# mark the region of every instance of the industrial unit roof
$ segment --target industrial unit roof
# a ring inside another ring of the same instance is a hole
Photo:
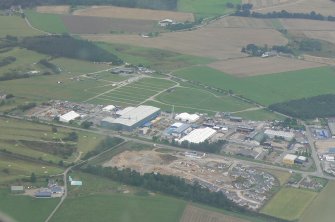
[[[204,128],[196,129],[192,131],[187,135],[179,140],[180,143],[184,141],[188,141],[190,143],[195,143],[197,144],[203,142],[214,135],[216,132],[217,131],[211,128],[208,127]]]

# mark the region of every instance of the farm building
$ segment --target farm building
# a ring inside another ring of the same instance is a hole
[[[175,119],[180,121],[192,123],[195,122],[200,119],[200,116],[196,114],[191,114],[184,112],[185,113],[181,113],[175,117]]]
[[[288,155],[284,156],[283,161],[283,163],[287,164],[292,165],[296,162],[295,161],[298,157],[298,156],[291,154],[286,154]]]
[[[80,117],[80,114],[79,114],[74,111],[71,111],[67,113],[63,115],[62,115],[59,117],[59,121],[62,122],[67,123]]]
[[[307,158],[304,156],[299,156],[299,157],[295,159],[294,163],[298,164],[302,164],[306,162],[307,162]]]
[[[38,191],[40,192],[36,192],[35,195],[36,198],[51,198],[52,196],[52,192],[48,191]]]
[[[101,122],[101,126],[103,127],[110,128],[116,130],[120,130],[131,131],[138,127],[139,127],[152,120],[157,117],[160,113],[160,108],[155,107],[151,106],[146,106],[142,105],[135,108],[134,107],[130,108],[126,108],[127,112],[123,110],[121,114],[118,118],[114,118],[108,117],[102,120]]]
[[[294,138],[294,133],[290,132],[280,131],[271,130],[267,129],[264,133],[271,138],[280,137],[284,138],[285,140],[290,141]]]
[[[13,185],[15,186],[11,186],[11,192],[14,193],[24,193],[24,187],[22,186],[17,186]]]
[[[190,133],[179,140],[176,140],[180,143],[182,143],[184,141],[188,141],[189,143],[193,143],[198,144],[203,142],[210,138],[214,135],[216,134],[216,130],[212,129],[208,127],[205,128],[195,129],[192,131]]]
[[[242,122],[243,118],[242,120],[242,117],[230,116],[229,120],[233,122]]]
[[[111,69],[111,73],[116,74],[131,74],[135,72],[135,69],[130,67],[131,68],[123,67],[116,67]]]
[[[102,110],[103,111],[110,112],[116,109],[117,108],[113,105],[109,105],[105,106]]]
[[[158,22],[158,23],[161,27],[165,27],[172,24],[176,24],[175,23],[173,20],[169,19],[165,19]]]
[[[70,182],[71,186],[82,186],[82,181],[77,181],[73,180]]]

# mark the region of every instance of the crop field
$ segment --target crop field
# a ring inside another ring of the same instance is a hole
[[[278,25],[279,19],[264,19],[252,18],[244,17],[232,16],[228,16],[221,19],[215,23],[210,24],[211,27],[222,26],[228,28],[244,28],[263,29],[277,29]]]
[[[43,31],[51,33],[55,33],[59,34],[66,33],[68,32],[67,28],[64,24],[60,15],[54,14],[39,13],[33,10],[26,10],[25,13],[29,21],[32,25],[34,27]]]
[[[192,13],[175,12],[171,11],[157,10],[144,9],[130,8],[119,7],[109,6],[95,6],[77,10],[72,13],[74,15],[85,16],[102,17],[117,18],[121,19],[142,20],[150,20],[157,21],[169,18],[170,19],[181,22],[186,21],[195,21]]]
[[[39,13],[57,14],[68,14],[70,10],[70,6],[66,5],[62,5],[56,6],[58,5],[54,5],[52,6],[40,6],[36,7],[36,11]]]
[[[0,14],[0,37],[3,37],[7,35],[17,36],[21,37],[22,36],[30,36],[39,35],[40,33],[28,27],[28,26],[25,21],[25,20],[18,16],[1,16]]]
[[[231,11],[232,10],[226,7],[226,3],[231,2],[229,3],[240,4],[242,0],[209,0],[205,1],[199,0],[179,0],[178,3],[178,11],[191,12],[195,14],[197,18],[202,18],[216,16],[222,15]]]
[[[334,69],[327,67],[316,68],[289,72],[274,74],[242,78],[237,78],[207,67],[193,67],[175,72],[175,75],[190,80],[201,82],[210,86],[217,87],[222,89],[231,90],[236,94],[242,95],[248,98],[265,105],[301,98],[308,97],[335,92],[332,82],[335,80],[335,73]],[[321,84],[324,87],[320,87]]]
[[[66,28],[70,33],[75,34],[107,34],[114,33],[118,34],[129,33],[136,33],[134,34],[142,33],[146,33],[155,31],[156,27],[156,22],[149,20],[133,20],[121,18],[115,18],[97,17],[85,16],[63,15],[61,18]]]
[[[330,42],[334,44],[335,44],[335,30],[331,31],[303,31],[303,33],[306,37],[314,39],[318,39]]]
[[[189,204],[184,211],[184,212],[180,221],[181,222],[213,222],[211,221],[220,222],[248,222],[248,220],[246,220],[216,212],[200,208]]]
[[[165,72],[193,65],[206,64],[216,60],[204,57],[186,55],[170,51],[152,48],[141,47],[133,46],[122,44],[110,44],[98,42],[98,46],[107,50],[116,55],[125,61],[129,62],[133,64],[143,64],[147,66],[151,67],[159,71],[165,71]]]
[[[102,41],[110,43],[117,43],[133,45],[136,44],[136,46],[152,48],[163,49],[183,54],[210,58],[219,60],[244,57],[247,55],[241,53],[241,49],[251,42],[258,45],[284,45],[288,43],[288,40],[279,32],[273,29],[261,29],[239,28],[226,28],[221,24],[219,20],[203,28],[191,31],[183,32],[164,33],[154,38],[144,38],[138,35],[82,35],[83,38],[96,41]]]
[[[335,29],[334,22],[328,21],[307,20],[305,19],[279,19],[280,22],[285,29],[290,30],[296,30],[315,31],[335,31]]]
[[[293,3],[297,2],[297,0],[270,0],[272,1],[264,0],[242,0],[242,3],[245,4],[253,4],[253,8],[257,9],[258,8],[264,8],[276,6],[284,5],[290,3],[294,2]]]
[[[153,96],[176,84],[168,80],[151,78],[145,78],[134,82],[122,87],[113,89],[108,92],[101,95],[94,99],[100,103],[104,104],[111,103],[119,104],[137,105],[148,99]]]
[[[164,103],[162,104],[174,105],[178,107],[192,108],[201,110],[206,111],[216,112],[220,112],[224,111],[229,112],[251,108],[251,105],[237,100],[231,97],[227,96],[218,96],[213,94],[209,92],[191,88],[175,88],[170,91],[166,91],[157,97],[157,101]]]
[[[334,11],[335,9],[335,5],[332,1],[326,0],[295,0],[291,1],[287,0],[275,0],[274,2],[282,1],[283,4],[275,5],[265,5],[264,4],[258,7],[257,2],[261,2],[263,3],[270,2],[270,4],[271,4],[272,1],[249,0],[245,0],[250,2],[253,4],[258,8],[257,11],[263,13],[275,11],[280,11],[285,10],[289,12],[296,12],[309,13],[313,11],[320,13],[326,16],[332,15],[333,16],[335,15]]]
[[[0,192],[0,210],[7,214],[18,222],[43,222],[48,216],[51,212],[56,206],[60,199],[38,199],[26,196],[18,195],[13,195],[9,193],[7,189],[6,190],[2,189]]]
[[[54,154],[52,150],[57,150],[61,145],[70,144],[77,147],[77,152],[64,161],[72,161],[77,157],[79,152],[84,154],[95,148],[104,137],[103,136],[85,132],[77,132],[79,138],[77,142],[64,142],[62,139],[66,137],[71,131],[67,129],[58,127],[58,132],[52,132],[51,126],[11,119],[7,119],[1,118],[0,121],[1,132],[0,139],[0,143],[1,149],[4,149],[10,152],[34,158],[43,158],[43,160],[51,161],[57,164],[60,160],[64,160],[62,157]]]
[[[262,75],[274,73],[278,73],[299,70],[324,66],[323,64],[290,58],[284,57],[272,57],[268,58],[252,57],[243,58],[230,60],[219,61],[209,64],[209,67],[216,69],[225,73],[229,73],[231,75],[239,77],[244,77]]]
[[[330,181],[327,185],[323,190],[314,200],[310,205],[305,211],[300,221],[303,222],[313,222],[317,221],[328,222],[332,222],[334,219],[334,212],[335,198],[332,198],[335,191],[335,183]]]
[[[284,219],[290,220],[294,220],[299,219],[309,205],[317,195],[317,193],[305,190],[292,188],[282,188],[265,206],[261,211],[262,213]]]

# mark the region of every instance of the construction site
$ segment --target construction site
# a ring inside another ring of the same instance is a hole
[[[158,148],[152,150],[130,151],[125,151],[115,156],[110,160],[103,164],[104,167],[116,167],[120,169],[129,168],[142,174],[147,173],[157,173],[177,176],[185,179],[191,183],[197,183],[210,190],[216,192],[223,192],[227,197],[238,205],[247,207],[253,210],[257,210],[262,206],[271,195],[271,189],[276,186],[279,186],[278,180],[272,175],[259,169],[240,164],[238,161],[224,157],[220,157],[200,152],[190,151],[184,152]]]

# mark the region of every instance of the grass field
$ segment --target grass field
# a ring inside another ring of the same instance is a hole
[[[166,104],[174,105],[179,107],[192,108],[207,111],[205,110],[216,112],[214,111],[221,112],[223,111],[228,112],[246,109],[252,107],[251,105],[237,100],[231,97],[227,96],[217,96],[209,92],[197,89],[191,88],[176,88],[169,92],[165,92],[161,94],[157,97],[157,100]]]
[[[18,36],[31,36],[40,34],[39,32],[29,28],[25,21],[25,20],[18,16],[0,16],[0,37],[3,37],[7,35]]]
[[[151,48],[132,46],[127,45],[123,44],[113,44],[103,43],[99,42],[98,45],[116,55],[125,61],[134,64],[143,64],[151,67],[159,71],[169,71],[197,64],[207,64],[214,61],[214,59],[203,57],[193,56],[189,55],[185,55],[165,50]]]
[[[262,213],[284,219],[291,220],[296,220],[300,218],[306,209],[317,195],[317,193],[305,190],[292,188],[282,188],[265,206],[261,211]]]
[[[334,220],[334,214],[335,198],[333,198],[333,197],[335,190],[335,182],[329,182],[326,187],[315,199],[311,204],[306,210],[303,215],[300,221],[301,222],[313,222],[317,221],[328,222],[333,222]]]
[[[25,196],[15,195],[10,194],[7,189],[5,190],[0,190],[0,210],[19,222],[43,222],[51,212],[56,206],[60,199],[38,199]]]
[[[38,29],[42,30],[46,32],[61,34],[63,33],[67,33],[67,29],[62,20],[61,16],[56,14],[39,13],[34,10],[25,10],[25,13],[32,26]]]
[[[335,79],[335,69],[328,67],[318,68],[282,73],[251,77],[241,78],[237,78],[207,67],[192,67],[176,72],[175,75],[190,80],[196,81],[222,89],[231,90],[236,94],[238,94],[255,101],[264,105],[268,105],[279,102],[330,93],[335,93],[335,89],[332,84]]]
[[[91,175],[81,173],[72,175],[73,178],[80,178],[83,182],[83,186],[79,188],[71,188],[69,197],[55,215],[51,221],[64,221],[83,222],[100,221],[131,222],[135,221],[142,222],[154,222],[158,221],[167,222],[178,222],[183,212],[186,205],[185,201],[180,200],[157,194],[151,195],[147,192],[142,191],[136,188],[125,186],[107,179]]]
[[[197,18],[202,18],[215,16],[222,15],[232,10],[226,7],[226,3],[230,2],[231,3],[241,4],[241,0],[209,0],[205,1],[199,0],[181,0],[179,1],[178,2],[178,10],[180,11],[196,13],[195,14]]]
[[[268,121],[275,120],[283,120],[285,117],[279,115],[269,111],[263,109],[259,110],[256,110],[241,112],[235,114],[246,119],[257,121],[263,121],[270,120]]]

